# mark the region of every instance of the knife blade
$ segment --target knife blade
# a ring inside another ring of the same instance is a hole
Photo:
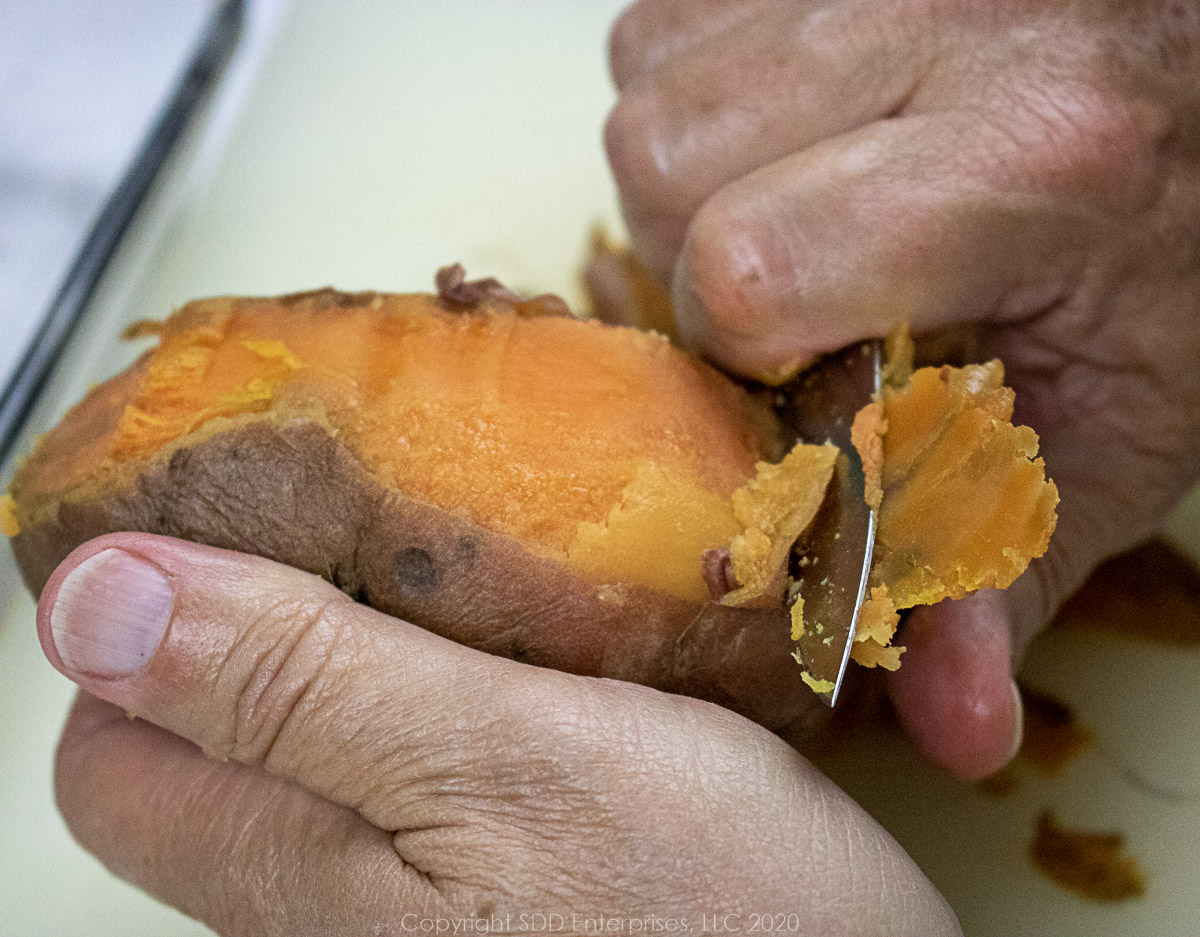
[[[814,690],[831,708],[836,702],[844,678],[859,612],[866,594],[874,547],[877,517],[865,500],[865,478],[861,460],[851,441],[851,427],[855,414],[881,391],[882,341],[874,338],[823,357],[795,379],[788,391],[784,419],[802,441],[818,444],[830,441],[841,450],[826,500],[799,547],[794,573],[803,607],[805,630],[796,644],[800,662],[813,680],[823,688]]]

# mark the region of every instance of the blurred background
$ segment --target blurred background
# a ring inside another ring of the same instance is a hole
[[[0,0],[0,324],[0,388],[10,379],[20,357],[105,200],[116,185],[191,59],[216,6],[216,0]]]

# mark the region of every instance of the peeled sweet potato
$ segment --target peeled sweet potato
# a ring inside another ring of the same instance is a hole
[[[543,666],[634,681],[719,702],[776,729],[799,721],[816,703],[790,653],[789,575],[797,570],[794,548],[822,502],[838,451],[794,439],[773,408],[780,391],[749,390],[683,353],[659,335],[571,317],[556,297],[523,300],[491,281],[467,283],[454,269],[441,274],[439,295],[313,292],[270,299],[219,298],[190,303],[161,325],[142,325],[137,335],[157,334],[160,343],[125,372],[93,390],[39,445],[12,482],[6,523],[23,576],[36,594],[70,549],[107,531],[140,530],[251,552],[324,576],[360,601],[476,648]],[[888,428],[879,447],[884,520],[891,496],[939,515],[929,528],[941,538],[948,522],[919,496],[921,477],[971,487],[941,450],[977,444],[969,434],[936,429],[957,426],[967,398],[925,393],[940,414],[893,437],[927,444],[901,471],[888,473]],[[999,465],[1036,466],[1021,477],[1042,495],[1014,502],[1020,514],[987,546],[964,552],[1021,567],[1044,546],[1054,519],[1041,466],[1025,450],[983,453]],[[927,557],[942,563],[942,552],[921,551],[920,516],[907,532],[881,554],[903,573],[900,596]],[[1011,527],[1026,533],[1040,524],[1044,537],[1003,540]],[[986,418],[1008,427],[1007,416],[992,407]],[[891,632],[871,635],[885,652]]]

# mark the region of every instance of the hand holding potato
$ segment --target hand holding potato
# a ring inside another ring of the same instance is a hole
[[[84,688],[67,726],[57,762],[57,800],[75,835],[115,872],[226,935],[424,934],[422,921],[465,921],[534,914],[686,919],[691,933],[704,929],[701,915],[792,913],[815,933],[946,935],[960,932],[944,902],[887,834],[797,754],[765,730],[716,706],[624,683],[571,676],[484,655],[355,603],[316,577],[260,559],[145,534],[114,534],[75,550],[49,582],[39,605],[39,633],[50,661]]]
[[[914,611],[900,640],[910,649],[889,687],[901,718],[925,753],[961,776],[981,776],[1001,766],[1014,752],[1021,720],[1009,669],[1031,637],[1097,562],[1146,536],[1198,475],[1200,419],[1200,228],[1200,7],[1174,0],[1077,4],[943,0],[927,3],[641,0],[621,18],[613,34],[611,59],[621,98],[608,123],[608,147],[636,250],[672,288],[682,335],[717,361],[747,374],[779,372],[906,320],[926,339],[953,340],[973,360],[1000,356],[1017,395],[1017,419],[1039,431],[1046,463],[1061,492],[1060,522],[1048,555],[1010,590]]]

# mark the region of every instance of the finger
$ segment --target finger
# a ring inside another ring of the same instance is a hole
[[[430,914],[441,900],[427,880],[398,857],[389,834],[370,825],[354,811],[333,804],[289,782],[240,764],[207,759],[196,746],[144,721],[129,719],[121,709],[81,692],[71,712],[59,746],[55,775],[58,805],[75,838],[114,873],[224,935],[254,935],[258,937],[369,933],[377,922],[397,919],[405,912]],[[346,921],[346,909],[351,909],[356,920]]]
[[[1055,473],[1060,492],[1059,521],[1045,556],[1039,558],[1005,591],[987,591],[962,599],[913,610],[907,617],[898,641],[907,648],[901,669],[887,676],[889,695],[908,734],[927,757],[959,777],[974,779],[993,773],[1014,757],[1020,742],[1022,715],[1018,691],[1013,676],[1030,642],[1097,563],[1116,550],[1148,534],[1149,526],[1122,507],[1107,486],[1080,486],[1076,471],[1079,459],[1064,451],[1061,463],[1055,457],[1061,448],[1051,442],[1046,455],[1049,465],[1062,465],[1062,474]],[[1118,455],[1103,456],[1092,450],[1092,459],[1111,468]],[[1122,517],[1127,525],[1124,531],[1112,530],[1111,517]]]
[[[934,57],[933,30],[915,27],[911,10],[902,12],[897,3],[847,2],[806,5],[800,12],[791,4],[780,4],[722,33],[720,39],[673,58],[623,93],[607,121],[606,146],[634,247],[644,261],[665,280],[682,245],[689,220],[707,199],[724,185],[819,141],[859,127],[900,110]]]
[[[496,788],[495,766],[477,755],[507,744],[516,750],[539,686],[566,676],[486,656],[357,604],[318,578],[262,559],[144,534],[115,534],[88,543],[67,558],[47,584],[39,604],[39,635],[49,660],[84,689],[197,744],[214,756],[262,766],[336,803],[356,809],[377,827],[393,830],[439,818],[436,793],[449,783],[466,798],[475,786]]]
[[[989,591],[960,600],[914,609],[906,619],[899,639],[907,649],[900,669],[887,675],[888,693],[905,730],[924,756],[962,779],[978,779],[995,772],[1010,761],[1020,746],[1022,722],[1020,697],[1011,674],[1010,623],[1007,603],[1002,593]]]
[[[669,59],[695,46],[711,40],[738,24],[777,4],[779,0],[639,0],[624,11],[615,22],[610,37],[610,61],[614,82],[619,90],[651,73]]]
[[[1007,131],[983,126],[973,115],[946,113],[880,121],[780,161],[722,189],[707,202],[693,220],[675,274],[673,293],[681,336],[729,368],[749,374],[780,373],[861,338],[884,334],[906,319],[918,333],[961,321],[1025,317],[1050,306],[1072,287],[1086,261],[1098,222],[1082,198],[1063,199]]]

